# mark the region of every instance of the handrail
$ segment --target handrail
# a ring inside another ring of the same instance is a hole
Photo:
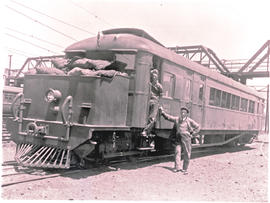
[[[12,114],[15,119],[13,120],[18,120],[19,119],[19,115],[18,117],[15,107],[15,103],[18,102],[16,101],[22,98],[23,94],[24,93],[18,93],[14,99],[13,100],[11,104],[11,110]]]
[[[71,117],[72,111],[72,103],[73,99],[72,96],[68,96],[64,101],[61,107],[61,111],[60,111],[62,116],[63,124],[67,124],[67,120],[68,120],[69,124],[68,122],[69,125],[70,123],[70,119],[71,119],[70,117],[67,119],[67,116],[65,114],[65,108],[68,102],[69,102],[69,113],[68,111],[69,117],[70,115]]]

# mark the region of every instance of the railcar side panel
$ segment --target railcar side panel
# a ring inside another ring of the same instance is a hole
[[[253,95],[242,92],[239,90],[232,87],[234,86],[229,86],[210,79],[207,79],[206,85],[207,83],[206,96],[206,109],[205,114],[206,124],[204,128],[214,130],[243,130],[241,131],[248,130],[259,130],[257,127],[258,117],[254,108],[253,113],[249,112],[248,105],[249,100],[256,102],[258,98]],[[241,101],[242,103],[241,97],[247,101],[246,109],[242,110]],[[236,98],[238,96],[238,101],[236,106],[232,107],[233,100],[232,97]],[[227,100],[224,100],[223,96],[224,92],[229,93]],[[213,91],[211,94],[211,88],[216,90],[214,97],[213,97]]]
[[[163,105],[165,109],[168,113],[176,116],[179,115],[179,110],[181,106],[187,106],[190,110],[190,116],[199,123],[203,123],[204,107],[205,81],[204,77],[186,68],[172,63],[168,61],[164,60],[162,67],[162,82],[164,90],[164,95],[161,100]],[[161,117],[162,124],[162,128],[171,128],[172,124]]]
[[[51,109],[51,104],[45,101],[45,94],[50,88],[59,90],[64,98],[70,94],[70,89],[72,89],[71,84],[68,77],[64,77],[52,75],[53,76],[43,75],[26,75],[24,82],[24,89],[23,93],[24,95],[24,99],[29,100],[25,106],[24,115],[22,116],[34,119],[39,119],[46,120],[48,119],[56,121],[60,121],[61,117],[59,113],[54,113]],[[62,105],[63,101],[62,99],[59,104]]]
[[[28,118],[55,121],[62,121],[62,116],[59,111],[54,111],[54,106],[62,106],[65,99],[69,96],[73,96],[73,122],[93,125],[126,126],[127,105],[128,97],[128,78],[116,76],[114,78],[90,77],[80,77],[54,76],[43,75],[29,76],[31,75],[25,77],[24,99],[31,99],[30,103],[26,103],[26,108],[24,112],[24,117],[28,116]],[[48,103],[45,99],[45,94],[50,89],[58,90],[63,94],[59,104]]]
[[[183,89],[176,89],[175,85],[176,81],[176,79],[179,79],[179,77],[183,77],[184,71],[178,66],[166,60],[164,60],[162,64],[161,71],[161,83],[163,87],[163,96],[160,100],[161,105],[162,105],[167,113],[174,115],[178,115],[175,113],[179,113],[179,107],[181,102],[181,98],[184,93],[183,94]],[[160,119],[160,127],[164,129],[168,129],[172,128],[173,124],[162,117]],[[179,95],[178,98],[175,98],[175,94]],[[178,83],[179,87],[183,85]]]

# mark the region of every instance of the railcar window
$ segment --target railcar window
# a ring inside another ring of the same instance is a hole
[[[231,109],[235,110],[239,110],[239,107],[240,97],[235,95],[232,95],[232,98]]]
[[[247,112],[248,100],[244,98],[241,98],[241,102],[240,111],[242,111]]]
[[[240,98],[240,96],[237,96],[224,91],[219,90],[214,88],[210,88],[209,105],[217,106],[221,106],[221,107],[230,109],[235,110],[239,110],[245,112],[254,113],[255,111],[255,102],[244,98]],[[259,104],[258,102],[257,112],[259,113]],[[241,100],[241,104],[240,102]]]
[[[220,106],[221,98],[221,90],[216,90],[215,101],[214,105],[216,106]]]
[[[227,93],[226,104],[226,108],[230,109],[231,105],[231,99],[232,95],[229,93]]]
[[[219,106],[220,106],[221,98],[221,90],[218,90],[214,88],[210,88],[210,92],[209,103],[210,105]]]
[[[167,97],[173,97],[173,93],[175,82],[175,76],[173,74],[166,72],[164,72],[163,79],[163,86],[164,96]]]
[[[178,75],[177,77],[176,75],[175,84],[174,98],[179,99],[181,99],[183,86],[183,77]]]
[[[199,94],[199,98],[202,102],[203,99],[204,87],[204,85],[203,84],[200,85]]]
[[[249,101],[249,108],[248,112],[250,113],[254,113],[255,102],[250,100]]]
[[[120,61],[128,65],[124,68],[127,70],[134,70],[135,59],[135,55],[133,54],[116,54],[116,61]]]
[[[184,97],[186,101],[189,101],[191,98],[191,80],[189,79],[187,79],[185,85],[185,97]]]
[[[234,109],[235,107],[235,97],[237,96],[233,95],[232,94],[231,105],[231,109]]]
[[[240,102],[240,97],[238,96],[236,96],[236,110],[239,110]]]
[[[158,70],[160,71],[161,67],[163,61],[162,58],[159,57],[155,55],[154,54],[152,59],[153,65],[153,67]]]
[[[216,89],[214,88],[210,88],[210,92],[209,103],[210,105],[214,105],[215,101],[215,93]]]
[[[221,107],[224,107],[225,109],[226,105],[227,92],[222,91],[221,105]]]

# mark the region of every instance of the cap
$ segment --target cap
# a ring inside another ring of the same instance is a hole
[[[155,74],[158,75],[158,70],[157,69],[153,69],[152,71],[151,69],[151,74]]]
[[[188,114],[189,112],[189,110],[185,107],[181,107],[181,109],[179,110],[183,111],[181,110],[186,110]]]

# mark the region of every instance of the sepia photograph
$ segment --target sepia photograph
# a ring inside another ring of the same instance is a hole
[[[268,202],[268,178],[270,54],[270,2],[265,0],[77,0],[6,0],[1,2],[2,29],[1,70],[1,109],[2,128],[1,167],[1,201],[37,200],[114,201],[240,202]]]

